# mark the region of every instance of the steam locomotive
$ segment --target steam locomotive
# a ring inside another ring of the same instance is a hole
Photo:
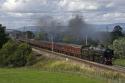
[[[86,46],[71,44],[59,43],[55,43],[44,41],[40,41],[32,39],[31,39],[27,41],[30,45],[41,48],[49,50],[52,50],[56,52],[62,53],[67,55],[76,57],[87,60],[95,62],[104,64],[108,65],[112,65],[112,58],[114,54],[113,55],[113,50],[112,50],[108,48],[101,47],[97,47],[89,46],[90,45]],[[26,42],[25,40],[21,40],[19,41]]]

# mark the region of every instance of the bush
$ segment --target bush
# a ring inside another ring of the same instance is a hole
[[[16,49],[17,49],[16,44],[12,43],[14,41],[11,40],[7,43],[6,43],[0,51],[0,66],[8,65],[9,64],[9,60],[11,56],[12,56]]]
[[[32,57],[31,54],[32,50],[31,47],[24,43],[18,44],[15,42],[11,40],[10,41],[6,43],[0,51],[0,66],[4,66],[15,67],[25,66],[29,61],[31,59],[28,59]]]
[[[125,59],[117,59],[113,61],[114,66],[115,65],[124,66],[125,68]]]
[[[114,57],[121,58],[125,58],[125,38],[124,37],[122,38],[117,39],[114,41],[113,42],[112,48],[114,49],[115,55],[118,55]]]
[[[69,43],[73,43],[78,44],[79,41],[73,36],[69,35],[64,35],[62,41],[62,42]]]
[[[23,43],[21,44],[17,47],[17,49],[12,57],[12,59],[11,64],[15,66],[23,66],[27,63],[27,59],[31,56],[29,56],[32,50],[31,49],[27,44]]]

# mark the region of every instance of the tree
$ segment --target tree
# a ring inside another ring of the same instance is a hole
[[[8,33],[7,35],[5,31],[6,27],[3,27],[1,23],[0,25],[0,50],[2,48],[3,44],[4,44],[9,40]]]
[[[16,42],[14,42],[11,40],[10,40],[4,45],[3,46],[3,47],[0,51],[0,66],[4,66],[9,64],[11,59],[11,56],[13,56],[13,54],[17,48],[17,46]]]
[[[121,58],[125,58],[125,37],[121,38],[120,38],[113,41],[113,43],[112,47],[114,50],[116,56],[114,57]]]
[[[13,64],[12,65],[17,67],[20,66],[25,66],[26,65],[28,61],[26,60],[30,60],[29,59],[31,55],[30,54],[32,50],[31,47],[27,46],[27,44],[24,43],[20,44],[17,48],[17,49],[11,58],[11,63],[9,64]]]
[[[44,32],[40,31],[42,32],[37,32],[35,35],[35,39],[42,40],[48,40],[48,34]]]
[[[0,66],[2,67],[6,67],[4,66],[9,67],[7,66],[12,67],[17,67],[24,66],[28,63],[30,63],[31,58],[32,60],[32,55],[31,54],[32,50],[31,47],[24,43],[19,43],[21,44],[14,42],[16,41],[10,40],[4,45],[3,46],[3,47],[0,51]]]
[[[73,37],[66,35],[64,36],[63,37],[62,41],[66,43],[73,43],[75,39]]]
[[[117,25],[117,27],[116,25],[111,33],[111,42],[115,41],[113,40],[120,38],[118,37],[123,37],[125,35],[122,33],[122,29],[123,30],[121,26]]]
[[[34,33],[30,31],[27,31],[23,34],[25,34],[25,36],[28,36],[26,37],[30,39],[34,38]]]

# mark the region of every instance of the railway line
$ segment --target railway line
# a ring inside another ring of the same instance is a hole
[[[57,50],[50,51],[53,46],[52,45],[50,42],[44,42],[32,40],[29,41],[31,42],[27,42],[33,47],[33,51],[37,52],[41,54],[44,52],[44,55],[45,53],[47,57],[48,56],[53,57],[54,55],[54,58],[61,57],[66,60],[70,60],[75,62],[78,63],[83,64],[90,68],[97,69],[97,71],[104,70],[115,72],[120,73],[125,75],[125,68],[117,66],[112,66],[101,64],[96,62],[92,62],[90,59],[90,61],[79,57],[80,55],[80,50],[79,46],[70,45],[72,46],[65,44],[54,44],[55,46],[53,47]],[[21,40],[21,42],[26,42],[25,40]],[[88,52],[89,50],[84,50],[85,53],[87,51]],[[81,56],[86,56],[86,54],[85,54]],[[73,53],[73,55],[71,54],[68,53]],[[92,51],[89,52],[90,53]]]
[[[47,55],[45,56],[53,57],[51,56],[55,57],[59,57],[57,58],[61,57],[66,60],[69,60],[74,61],[78,63],[84,64],[92,68],[103,69],[101,70],[106,70],[114,72],[116,72],[120,73],[125,74],[125,67],[117,66],[110,66],[102,64],[101,64],[94,62],[86,60],[81,59],[76,57],[66,55],[66,54],[59,53],[51,51],[37,47],[34,47],[33,45],[33,51],[34,51],[40,54],[44,54],[43,53]]]

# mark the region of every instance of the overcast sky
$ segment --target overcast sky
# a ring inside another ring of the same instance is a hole
[[[72,17],[73,15],[78,14],[82,15],[84,18],[86,22],[91,23],[97,24],[114,23],[124,23],[125,21],[125,0],[0,0],[0,23],[1,23],[7,26],[7,28],[18,28],[24,26],[29,26],[36,25],[39,18],[41,18],[45,15],[46,16],[51,16],[57,19],[64,21]]]

